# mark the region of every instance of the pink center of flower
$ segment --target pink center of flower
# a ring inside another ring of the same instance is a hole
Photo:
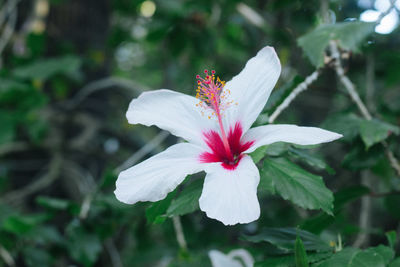
[[[243,132],[241,124],[238,122],[230,129],[227,136],[222,122],[222,112],[234,103],[233,101],[229,101],[228,97],[230,93],[229,89],[223,90],[225,82],[221,81],[219,77],[215,77],[215,72],[213,69],[210,74],[208,70],[204,70],[205,76],[203,79],[200,75],[196,76],[198,86],[196,92],[197,92],[196,97],[201,101],[195,106],[199,106],[209,113],[208,118],[216,116],[220,129],[220,133],[212,130],[208,132],[203,133],[205,142],[208,145],[212,152],[205,152],[200,155],[200,161],[205,163],[220,162],[225,169],[234,170],[243,156],[242,153],[250,147],[255,142],[253,141],[242,143],[241,139]]]
[[[227,141],[229,146],[229,151],[225,149],[223,138],[217,132],[212,130],[208,132],[203,133],[205,142],[208,145],[212,152],[205,152],[200,155],[200,161],[205,163],[220,162],[225,169],[231,170],[235,170],[243,155],[242,153],[252,146],[254,143],[254,141],[243,142],[241,139],[243,132],[241,124],[237,122],[234,127],[231,127],[227,137]]]

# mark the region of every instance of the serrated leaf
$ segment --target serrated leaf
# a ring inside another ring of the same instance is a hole
[[[261,172],[261,180],[264,180],[263,183],[270,186],[274,191],[285,199],[290,201],[299,206],[308,209],[321,209],[327,213],[332,215],[333,203],[333,194],[324,184],[322,177],[314,175],[304,170],[298,166],[283,158],[269,158],[264,161],[264,165]]]
[[[270,243],[279,248],[288,251],[293,251],[295,248],[295,241],[298,235],[302,240],[305,250],[310,251],[326,251],[331,249],[328,244],[317,236],[311,233],[306,231],[293,228],[263,228],[260,233],[251,236],[247,235],[243,236],[244,240],[257,243],[260,242],[266,242]]]
[[[199,200],[202,190],[203,183],[203,179],[197,179],[181,191],[177,198],[173,199],[166,213],[170,217],[174,216],[187,214],[193,212],[199,208]]]
[[[304,247],[303,243],[300,237],[298,236],[296,237],[295,248],[295,257],[296,267],[307,267],[309,266],[308,261],[307,254]]]
[[[312,154],[308,151],[307,151],[293,147],[290,147],[288,151],[290,155],[294,156],[295,158],[304,162],[308,165],[317,169],[322,170],[326,170],[329,174],[333,174],[335,173],[333,169],[329,166],[327,164],[320,156],[313,154]]]
[[[360,43],[370,34],[374,32],[375,24],[366,22],[341,22],[341,23],[321,25],[312,31],[304,35],[298,39],[298,44],[304,51],[306,55],[314,66],[319,67],[323,66],[325,50],[328,46],[331,40],[335,40],[339,42],[339,46],[347,50],[358,52]]]
[[[362,120],[360,123],[360,133],[361,137],[367,148],[371,147],[371,146],[384,140],[392,133],[396,134],[397,136],[400,132],[400,128],[391,124],[374,119],[372,120]]]

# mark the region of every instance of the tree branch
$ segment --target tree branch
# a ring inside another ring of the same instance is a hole
[[[384,17],[389,14],[392,10],[396,8],[396,5],[395,7],[396,0],[390,0],[390,5],[387,10],[381,13],[378,18],[376,22],[377,25],[379,25]]]
[[[0,56],[3,52],[3,51],[5,48],[14,32],[16,24],[17,18],[17,9],[14,9],[11,14],[9,18],[7,23],[4,28],[3,33],[0,39]]]
[[[366,119],[371,121],[372,117],[356,90],[354,85],[349,78],[345,75],[344,70],[341,63],[340,57],[340,53],[337,46],[336,42],[331,41],[330,46],[331,51],[331,55],[334,60],[334,64],[335,70],[341,82],[349,94],[351,98],[356,104],[362,115]],[[392,167],[396,172],[399,177],[400,175],[400,166],[399,161],[395,158],[394,154],[390,151],[388,145],[386,141],[380,142],[385,148],[385,153]]]
[[[12,143],[9,143],[5,144],[0,147],[0,156],[3,156],[9,153],[24,151],[28,149],[29,149],[29,144],[24,142],[16,142]]]
[[[341,82],[344,86],[349,94],[351,98],[356,104],[358,108],[362,114],[367,120],[371,120],[372,118],[371,114],[369,112],[359,96],[359,95],[355,89],[354,85],[349,78],[345,75],[343,67],[341,63],[340,54],[337,45],[335,41],[331,41],[330,43],[331,55],[334,60],[334,64],[335,70]]]
[[[311,74],[290,93],[284,100],[275,110],[271,115],[268,120],[269,123],[273,123],[275,120],[281,113],[284,109],[286,109],[297,96],[308,88],[312,83],[318,79],[320,72],[318,69]]]
[[[85,86],[81,89],[79,91],[73,98],[69,100],[65,103],[67,107],[72,109],[76,107],[86,98],[90,95],[96,92],[114,87],[120,87],[128,90],[138,94],[144,91],[151,90],[148,87],[131,80],[119,77],[107,77],[90,83]]]
[[[34,179],[34,181],[21,189],[16,190],[8,193],[3,196],[1,200],[8,203],[17,205],[26,197],[48,186],[56,180],[59,176],[62,164],[62,158],[60,153],[56,152],[52,157],[48,170],[45,174],[37,179]]]
[[[111,239],[109,239],[105,241],[105,247],[110,256],[110,259],[113,267],[123,267],[123,263],[122,262],[121,257],[117,249],[113,240]]]

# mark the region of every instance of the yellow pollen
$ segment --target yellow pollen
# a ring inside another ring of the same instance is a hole
[[[204,71],[205,75],[203,78],[198,75],[196,77],[197,80],[196,97],[200,102],[195,106],[199,106],[203,109],[201,110],[202,115],[206,114],[209,119],[213,117],[218,117],[220,120],[220,116],[224,116],[224,110],[225,110],[234,104],[234,101],[229,101],[230,89],[223,90],[226,83],[217,76],[214,75],[215,71]],[[207,110],[207,113],[203,112]]]

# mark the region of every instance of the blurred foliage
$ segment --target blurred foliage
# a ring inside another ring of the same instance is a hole
[[[1,1],[0,18],[1,29],[0,42],[6,45],[1,51],[0,76],[0,266],[212,266],[207,254],[212,248],[225,252],[243,247],[252,254],[258,266],[400,266],[399,231],[400,179],[387,158],[387,150],[400,159],[400,45],[400,32],[398,28],[388,35],[374,33],[375,24],[352,20],[365,10],[357,1],[334,0],[325,2],[336,20],[329,24],[323,24],[320,0],[253,0],[244,2],[236,0],[152,0],[47,0]],[[215,69],[220,77],[230,80],[258,50],[266,45],[275,46],[283,67],[282,75],[268,103],[256,123],[262,126],[276,108],[316,67],[320,68],[320,77],[281,114],[278,122],[320,127],[343,134],[342,140],[329,144],[307,147],[278,143],[260,148],[251,155],[262,173],[259,188],[261,216],[255,223],[227,227],[207,217],[199,209],[198,199],[201,193],[204,173],[193,175],[163,200],[155,203],[140,203],[130,206],[118,202],[112,193],[118,172],[178,142],[174,136],[161,137],[158,128],[128,125],[124,116],[130,100],[148,89],[168,88],[193,95],[195,91],[195,75],[205,69]],[[374,118],[370,121],[363,118],[334,73],[327,48],[333,39],[339,46],[346,75],[352,80]],[[179,247],[172,218],[180,215],[188,248]],[[243,5],[259,15],[261,22],[256,19]],[[141,149],[148,144],[155,144],[149,151]],[[361,221],[366,212],[369,224]],[[365,199],[371,202],[366,208]]]

